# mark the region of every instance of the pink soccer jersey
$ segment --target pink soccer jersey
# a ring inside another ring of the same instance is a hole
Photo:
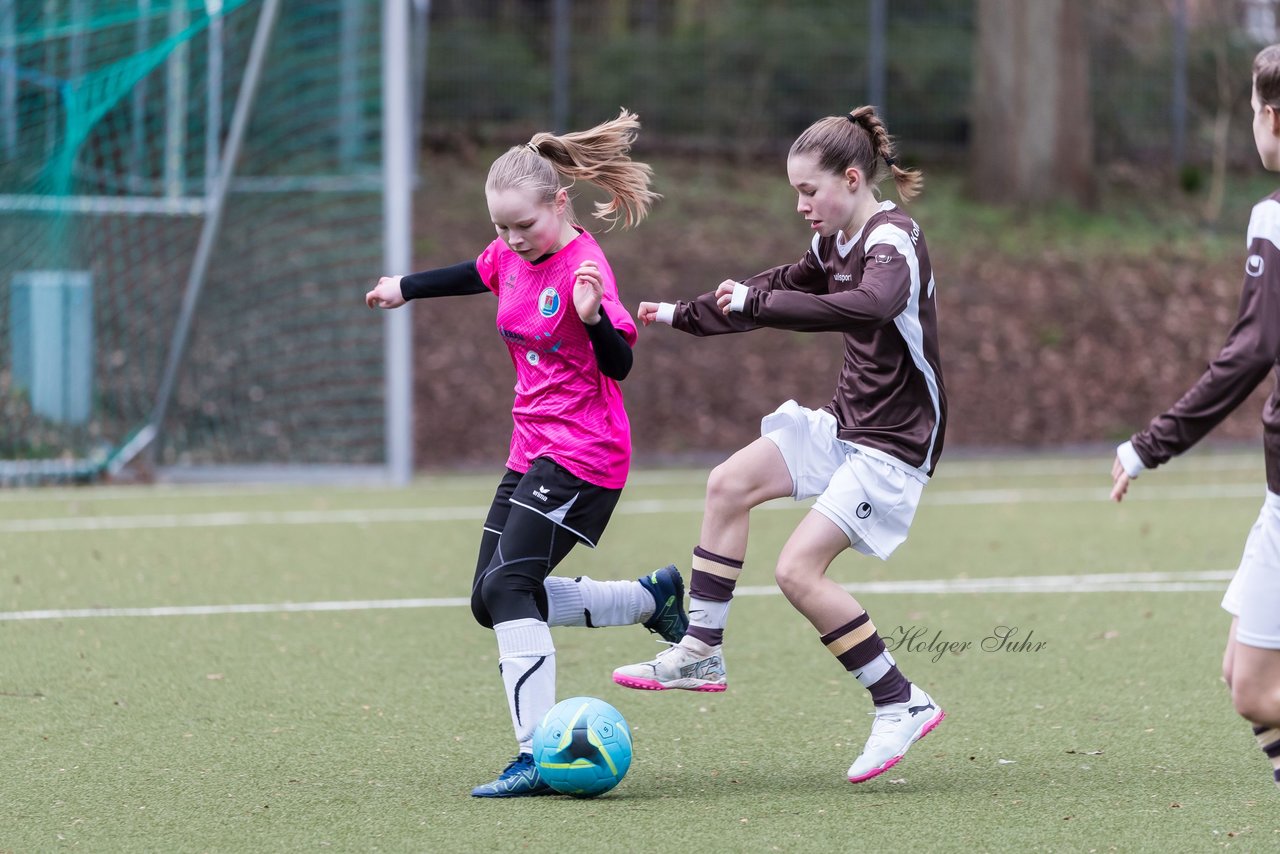
[[[616,330],[633,346],[637,338],[635,322],[620,302],[615,279],[600,246],[588,232],[580,231],[578,238],[536,266],[522,259],[499,238],[494,240],[477,259],[476,266],[481,279],[498,297],[497,328],[507,345],[516,374],[513,414],[514,427],[507,467],[523,474],[536,457],[549,457],[582,480],[615,490],[625,485],[631,454],[630,428],[619,383],[600,373],[588,336],[573,304],[574,272],[586,259],[595,261],[601,272],[605,287],[602,306]]]

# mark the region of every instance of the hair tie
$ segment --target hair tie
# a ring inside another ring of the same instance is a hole
[[[531,142],[526,142],[525,145],[528,149],[536,155],[540,156],[540,152],[538,148]]]
[[[852,124],[859,125],[860,123],[856,117],[850,113],[845,116]]]
[[[887,155],[883,158],[887,166],[891,168],[895,166],[896,162],[895,158]]]

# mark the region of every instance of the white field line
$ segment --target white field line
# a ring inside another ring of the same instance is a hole
[[[315,491],[313,487],[303,487],[260,484],[214,485],[160,484],[162,485],[50,487],[20,487],[0,489],[0,503],[32,504],[37,503],[73,503],[81,501],[136,500],[159,498],[214,498],[295,493]],[[362,487],[340,486],[341,491],[356,491]]]
[[[1233,575],[1234,570],[1209,570],[1211,571],[1094,573],[1075,575],[1059,575],[858,582],[840,585],[853,594],[899,594],[912,593],[935,594],[962,593],[1127,592],[1155,591],[1172,592],[1223,591]],[[736,587],[735,595],[770,595],[780,592],[776,586]]]
[[[1098,488],[1026,488],[963,490],[925,492],[921,505],[988,505],[1030,503],[1073,503],[1109,500],[1110,486]],[[1144,490],[1145,484],[1134,484],[1126,501],[1173,501],[1227,498],[1257,498],[1260,502],[1265,496],[1266,484],[1260,483],[1208,484],[1161,486]]]
[[[1067,457],[996,458],[990,459],[976,458],[944,461],[942,471],[946,477],[995,477],[1107,475],[1114,455]],[[1261,475],[1264,471],[1264,461],[1261,452],[1197,455],[1177,460],[1170,469],[1187,474],[1196,473],[1255,471]]]
[[[155,529],[210,528],[249,526],[418,523],[482,520],[488,512],[488,506],[463,507],[409,507],[333,510],[272,511],[231,511],[203,513],[31,518],[0,521],[0,533],[18,534],[60,532]],[[1108,488],[1035,488],[1031,489],[940,490],[925,493],[923,506],[969,506],[1044,503],[1106,502]],[[1158,487],[1143,492],[1136,486],[1131,501],[1175,501],[1232,498],[1264,498],[1265,487],[1252,483]],[[618,515],[642,515],[699,512],[704,508],[702,499],[645,499],[621,502]],[[787,500],[766,503],[759,510],[793,510],[806,505]]]
[[[314,612],[446,607],[455,607],[470,604],[466,598],[433,598],[426,599],[366,600],[182,606],[64,609],[0,612],[0,622],[27,620],[49,620],[102,617],[157,617]]]
[[[241,484],[162,483],[155,485],[96,486],[88,487],[20,487],[0,490],[0,503],[72,502],[76,501],[135,500],[156,497],[210,498],[260,495],[312,493],[315,486],[300,486],[296,483],[248,482]],[[1087,457],[1008,459],[963,459],[945,463],[944,478],[1004,478],[1093,475],[1105,480],[1110,467],[1111,457]],[[1262,454],[1240,453],[1189,457],[1176,468],[1183,473],[1202,475],[1248,471],[1263,472]],[[660,486],[704,483],[711,464],[698,468],[634,470],[629,479],[631,485]],[[383,484],[336,484],[336,490],[367,492],[387,489]],[[448,483],[465,478],[446,476]]]
[[[1061,593],[1116,592],[1222,592],[1233,571],[1193,571],[1189,572],[1097,573],[1075,575],[887,581],[843,584],[843,588],[854,594]],[[116,617],[167,617],[254,614],[414,609],[468,606],[467,598],[411,598],[386,600],[361,600],[154,607],[61,609],[0,612],[0,622]],[[735,596],[779,595],[777,586],[737,587]]]
[[[404,522],[441,522],[465,520],[483,520],[488,507],[398,508],[307,511],[229,511],[208,513],[132,515],[122,516],[42,518],[0,521],[0,533],[27,533],[151,529],[204,528],[253,526],[358,524],[362,525]]]

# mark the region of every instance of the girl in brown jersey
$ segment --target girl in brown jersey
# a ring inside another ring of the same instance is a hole
[[[941,723],[944,713],[927,693],[904,677],[861,604],[825,573],[835,557],[849,548],[884,559],[905,539],[923,489],[941,453],[947,406],[939,359],[933,275],[920,227],[896,205],[878,198],[877,184],[892,175],[901,199],[912,199],[922,186],[920,173],[897,166],[889,134],[871,106],[815,122],[792,144],[787,163],[788,178],[798,194],[797,209],[816,234],[800,262],[771,269],[742,282],[725,281],[715,290],[686,303],[641,303],[637,315],[646,326],[656,320],[695,335],[713,335],[768,327],[804,331],[841,331],[845,339],[844,361],[833,400],[819,411],[788,401],[762,420],[761,436],[710,473],[699,545],[693,550],[688,633],[653,661],[617,668],[613,680],[629,688],[723,691],[727,685],[721,645],[729,606],[746,553],[750,509],[774,498],[818,499],[783,547],[774,574],[789,601],[811,622],[829,651],[871,693],[875,716],[870,739],[846,775],[857,784],[892,767],[914,742]]]
[[[1222,349],[1199,380],[1175,404],[1119,448],[1112,468],[1114,501],[1122,501],[1133,478],[1187,450],[1247,399],[1258,384],[1280,364],[1280,191],[1276,191],[1253,207],[1247,234],[1248,252],[1239,316]],[[1237,712],[1252,723],[1257,740],[1273,766],[1273,779],[1280,787],[1280,390],[1274,388],[1263,412],[1267,491],[1261,512],[1247,539],[1240,564],[1221,603],[1232,617],[1222,668]],[[1251,103],[1255,144],[1264,168],[1280,172],[1280,44],[1264,48],[1254,59]]]

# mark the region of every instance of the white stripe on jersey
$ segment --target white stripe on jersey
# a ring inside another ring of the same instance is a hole
[[[940,398],[936,376],[923,351],[923,331],[919,313],[919,304],[921,296],[921,282],[919,260],[909,235],[898,226],[886,223],[876,227],[866,238],[864,245],[864,253],[869,253],[871,246],[888,243],[898,249],[906,260],[910,273],[910,295],[908,305],[895,317],[894,322],[907,345],[914,364],[925,378],[935,415],[935,423],[931,433],[929,445],[924,461],[918,470],[927,475],[932,467],[932,457],[941,421]],[[934,279],[931,274],[927,293],[932,294],[934,287]]]
[[[1260,238],[1268,240],[1280,249],[1280,201],[1272,199],[1265,199],[1253,207],[1248,227],[1246,242],[1246,249],[1252,246],[1255,239]]]
[[[811,243],[811,252],[820,267],[825,273],[826,269],[819,252],[820,234],[815,233]]]
[[[835,245],[841,258],[846,258],[862,237],[865,224],[846,242],[841,242],[843,231],[837,233]],[[897,207],[893,202],[886,200],[879,203],[876,213],[893,210]],[[814,254],[817,255],[818,238],[815,234],[813,245]]]

